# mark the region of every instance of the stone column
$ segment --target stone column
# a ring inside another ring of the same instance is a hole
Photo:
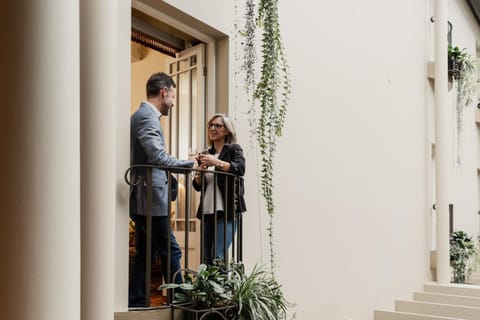
[[[435,126],[436,146],[435,150],[436,172],[436,211],[437,217],[436,222],[437,228],[436,232],[437,242],[437,282],[440,284],[446,284],[450,282],[449,250],[449,203],[451,203],[451,192],[450,188],[452,181],[453,159],[452,155],[451,120],[451,109],[450,100],[448,96],[447,51],[448,47],[447,38],[448,27],[447,26],[447,0],[436,0],[435,5],[435,82],[434,86],[435,90]]]
[[[0,238],[1,265],[0,270],[0,313],[2,319],[35,320],[80,320],[80,144],[79,87],[79,0],[47,0],[39,1],[17,0],[3,2],[0,23],[0,38],[2,45],[0,56],[1,71],[0,144],[1,195],[0,208],[1,215]]]
[[[125,310],[127,306],[128,282],[128,212],[125,208],[128,204],[128,188],[123,179],[123,173],[128,168],[129,136],[130,36],[130,2],[125,0],[81,0],[80,5],[80,15],[81,107],[81,160],[82,286],[82,320],[99,320],[112,319],[115,308]]]
[[[129,214],[128,210],[129,202],[129,188],[124,180],[124,174],[130,163],[130,113],[131,69],[131,44],[130,40],[131,32],[131,0],[116,0],[118,16],[116,23],[116,32],[118,37],[117,50],[117,78],[116,89],[117,101],[115,109],[116,115],[116,174],[115,181],[116,185],[115,236],[115,282],[114,307],[115,311],[126,311],[128,306],[128,274],[129,276],[128,263],[128,230]]]

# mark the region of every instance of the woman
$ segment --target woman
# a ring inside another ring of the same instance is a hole
[[[202,198],[197,213],[197,217],[203,220],[203,250],[204,262],[211,264],[215,258],[224,258],[232,242],[233,234],[237,227],[234,217],[238,218],[246,209],[243,193],[243,179],[236,178],[219,174],[197,172],[193,182],[193,187],[197,192],[203,189]],[[243,176],[245,172],[245,160],[242,149],[236,142],[236,133],[233,123],[225,114],[215,114],[208,122],[207,126],[210,148],[198,156],[200,168],[218,172],[227,172],[239,176]],[[225,247],[225,220],[227,221],[226,248]],[[216,175],[217,185],[213,185]],[[216,236],[215,233],[215,220],[216,222]],[[213,204],[215,198],[217,205]]]

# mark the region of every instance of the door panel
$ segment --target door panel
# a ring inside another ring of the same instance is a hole
[[[167,58],[167,70],[177,84],[175,107],[171,111],[171,115],[165,124],[170,134],[168,138],[169,142],[170,153],[180,159],[186,159],[190,154],[200,152],[205,146],[206,123],[205,104],[205,45],[201,44],[181,52],[176,58]],[[190,187],[190,209],[188,213],[189,236],[188,241],[188,266],[182,261],[183,268],[189,267],[195,269],[200,261],[200,222],[195,216],[199,201],[200,195]],[[172,224],[177,240],[185,253],[187,219],[185,209],[180,203],[186,203],[185,181],[183,176],[179,176],[179,190],[178,199],[173,207]],[[191,186],[191,179],[188,184]]]

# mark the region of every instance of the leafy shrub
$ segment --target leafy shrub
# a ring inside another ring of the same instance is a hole
[[[472,236],[470,236],[463,231],[456,231],[450,234],[450,264],[453,269],[453,283],[464,283],[466,278],[472,270],[470,259],[476,255],[477,253],[476,249],[472,240]]]

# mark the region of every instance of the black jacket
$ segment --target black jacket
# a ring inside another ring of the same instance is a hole
[[[243,178],[235,178],[232,176],[225,177],[227,176],[218,173],[217,178],[217,182],[224,204],[226,204],[228,218],[233,218],[232,212],[241,213],[246,211],[246,206],[244,198],[244,187]],[[245,173],[245,160],[241,146],[237,144],[225,144],[217,159],[230,163],[229,173],[230,173],[243,177]],[[193,186],[196,191],[201,191],[202,186],[193,179]],[[201,214],[203,198],[202,198],[197,213],[197,217],[201,219]],[[212,146],[208,151],[211,154],[215,154],[215,150]],[[219,170],[215,169],[216,172],[222,172]]]

